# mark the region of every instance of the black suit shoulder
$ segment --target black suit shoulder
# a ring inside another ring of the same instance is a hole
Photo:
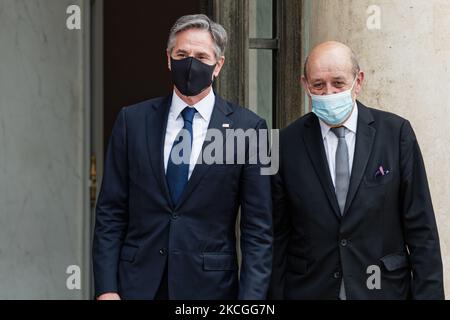
[[[266,124],[266,120],[259,116],[255,113],[247,108],[238,105],[231,102],[227,101],[216,95],[217,103],[221,105],[223,110],[227,110],[230,114],[231,119],[235,122],[235,128],[258,128],[262,126],[260,125]]]
[[[379,133],[384,139],[388,139],[394,141],[400,140],[402,143],[407,142],[412,142],[416,141],[416,136],[414,131],[409,121],[402,117],[393,113],[384,111],[377,109],[366,107],[364,105],[360,104],[361,107],[366,109],[370,113],[374,120],[373,125]]]
[[[307,125],[311,125],[314,121],[317,121],[317,118],[315,114],[311,112],[303,116],[296,120],[285,128],[280,130],[280,141],[288,140],[293,141],[290,139],[300,138],[304,129]]]
[[[138,118],[144,117],[149,108],[153,107],[157,108],[162,107],[170,102],[170,96],[165,96],[167,97],[159,97],[151,99],[146,100],[132,105],[126,106],[122,108],[122,112],[124,112],[127,118],[140,119]]]
[[[400,116],[393,113],[372,108],[363,106],[371,113],[375,121],[375,123],[378,123],[393,127],[402,127],[408,120]]]
[[[150,106],[155,106],[157,107],[162,105],[165,103],[169,102],[171,98],[171,96],[166,96],[162,97],[159,97],[150,99],[140,102],[124,107],[127,111],[128,112],[138,112],[142,109],[146,109]]]
[[[296,120],[285,128],[281,130],[288,133],[293,130],[297,130],[302,127],[303,127],[308,123],[309,123],[316,118],[315,114],[311,112],[303,116]]]

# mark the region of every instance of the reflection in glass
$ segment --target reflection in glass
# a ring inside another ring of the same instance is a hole
[[[273,36],[273,0],[249,0],[249,34],[250,38],[262,38],[271,39]]]
[[[273,54],[271,50],[257,50],[251,49],[249,53],[249,101],[250,109],[266,120],[269,128],[272,128],[273,85],[273,71],[272,67],[273,61]]]

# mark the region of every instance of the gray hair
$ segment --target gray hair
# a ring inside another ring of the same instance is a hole
[[[352,72],[355,78],[358,75],[361,70],[360,66],[356,53],[352,50],[351,49],[350,60],[351,58],[352,68]],[[308,72],[309,54],[306,59],[304,64],[304,68],[303,73],[304,73],[304,77],[308,80]]]
[[[214,47],[217,60],[224,56],[228,39],[227,33],[223,26],[213,21],[204,14],[198,14],[194,15],[187,15],[182,17],[177,20],[171,29],[168,41],[167,48],[171,54],[175,46],[176,41],[176,37],[178,33],[191,29],[195,29],[206,30],[210,33],[214,43]]]

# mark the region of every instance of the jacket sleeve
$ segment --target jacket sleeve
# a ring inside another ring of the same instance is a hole
[[[400,150],[401,172],[401,194],[404,230],[407,245],[410,255],[410,260],[412,271],[412,299],[444,299],[443,278],[443,272],[439,240],[438,232],[424,164],[420,149],[413,130],[409,122],[405,121],[402,127],[401,134]]]
[[[291,225],[287,197],[282,176],[282,169],[280,163],[280,171],[276,175],[272,177],[272,190],[273,212],[274,238],[273,268],[269,292],[268,298],[272,300],[281,300],[285,299],[284,293],[285,285],[285,279],[287,259],[287,251],[289,240]]]
[[[128,171],[127,148],[126,109],[122,109],[115,123],[109,143],[105,161],[104,171],[102,185],[96,208],[96,216],[93,246],[93,265],[95,289],[95,293],[96,297],[104,293],[112,292],[118,293],[119,288],[117,283],[119,255],[124,238],[128,222]]]
[[[272,245],[273,241],[272,226],[271,195],[270,176],[261,175],[261,170],[262,166],[259,157],[256,165],[250,161],[244,166],[240,181],[241,191],[240,199],[241,209],[241,244],[242,260],[240,277],[239,300],[262,300],[266,299],[270,280],[272,265]],[[256,133],[260,129],[267,130],[267,126],[265,121],[261,120],[256,127]],[[257,139],[258,153],[260,144],[268,142]],[[258,156],[255,154],[249,154],[249,159]]]

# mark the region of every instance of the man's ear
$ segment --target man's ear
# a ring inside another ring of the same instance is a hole
[[[225,62],[225,58],[223,55],[218,61],[217,63],[213,74],[214,78],[216,78],[218,77]]]
[[[301,81],[300,81],[303,86],[304,89],[306,93],[308,93],[309,96],[309,92],[308,88],[309,90],[308,86],[309,87],[307,79],[306,80],[305,76],[302,76],[301,79]]]
[[[166,49],[167,58],[168,68],[170,71],[171,69],[171,55],[169,49]]]
[[[357,78],[355,86],[355,95],[357,96],[361,93],[363,85],[365,78],[365,73],[362,71],[360,71]]]

